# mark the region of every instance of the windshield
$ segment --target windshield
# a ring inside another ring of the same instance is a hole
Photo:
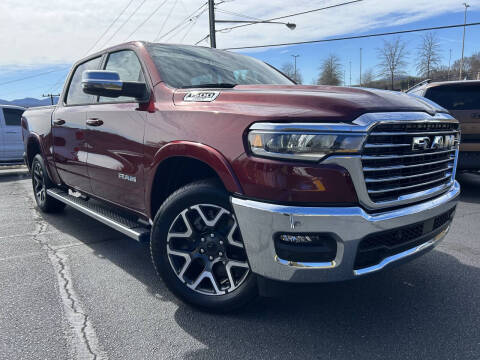
[[[175,88],[203,87],[232,87],[239,84],[267,84],[290,85],[295,84],[278,71],[266,64],[253,58],[225,51],[202,47],[155,44],[148,44],[147,48],[153,59],[163,81],[168,85]]]
[[[449,110],[480,110],[480,84],[474,85],[441,86],[429,88],[424,96]]]

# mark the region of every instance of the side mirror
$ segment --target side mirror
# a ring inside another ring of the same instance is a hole
[[[91,95],[115,98],[122,96],[134,98],[139,101],[148,101],[148,91],[145,83],[129,81],[129,82],[120,80],[120,76],[117,72],[104,70],[88,70],[83,72],[82,77],[82,88],[84,93]]]

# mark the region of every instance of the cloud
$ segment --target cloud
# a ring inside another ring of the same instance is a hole
[[[2,55],[0,59],[0,66],[24,66],[46,64],[72,63],[82,57],[126,5],[126,1],[110,0],[84,0],[80,1],[62,0],[39,1],[23,0],[1,0],[0,5],[0,26]],[[459,13],[452,15],[452,24],[463,21],[461,2],[457,0],[405,0],[398,1],[381,0],[366,0],[360,3],[286,19],[297,24],[296,30],[292,31],[281,25],[269,25],[261,24],[233,30],[227,33],[219,33],[217,37],[218,48],[282,42],[288,42],[317,39],[349,33],[365,32],[376,28],[409,23],[446,13]],[[108,33],[104,40],[100,41],[100,46],[111,45],[129,40],[154,40],[175,0],[167,0],[166,4],[129,39],[125,38],[160,5],[158,0],[147,0],[109,44],[103,44],[128,17],[132,15],[135,9],[144,0],[135,0],[116,24]],[[259,18],[266,19],[335,4],[342,1],[323,1],[293,2],[289,0],[263,1],[252,0],[230,1],[218,5],[219,9],[240,13]],[[189,23],[172,33],[172,37],[165,37],[170,42],[194,43],[208,34],[208,14],[204,13],[195,24]],[[177,5],[168,20],[164,33],[179,24],[191,12],[203,4],[204,0],[179,1],[181,5]],[[242,19],[237,16],[219,12],[216,18],[227,19]],[[472,6],[480,5],[480,0],[470,0]],[[201,45],[209,45],[204,41]]]

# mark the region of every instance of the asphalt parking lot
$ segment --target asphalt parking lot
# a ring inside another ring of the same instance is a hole
[[[354,281],[292,288],[279,298],[262,299],[240,313],[229,315],[213,315],[200,312],[181,303],[170,294],[155,274],[151,265],[147,246],[138,243],[72,209],[58,215],[40,214],[35,207],[30,181],[21,170],[0,173],[0,359],[333,359],[480,359],[480,175],[461,175],[462,194],[450,235],[433,251],[406,265]]]

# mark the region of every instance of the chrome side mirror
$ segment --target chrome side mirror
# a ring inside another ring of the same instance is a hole
[[[104,70],[88,70],[83,72],[82,77],[82,88],[84,93],[91,95],[115,98],[122,96],[134,98],[139,101],[144,101],[148,100],[148,91],[145,83],[129,81],[129,82],[120,80],[120,76],[117,72]]]

